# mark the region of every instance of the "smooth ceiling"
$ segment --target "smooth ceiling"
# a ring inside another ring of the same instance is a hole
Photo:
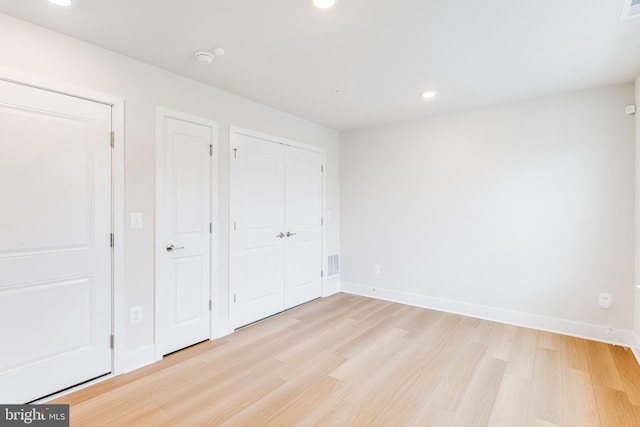
[[[310,6],[311,0],[77,0],[67,9],[42,0],[0,0],[0,11],[55,30],[318,123],[342,131],[486,105],[632,81],[640,72],[640,18],[619,20],[624,0],[542,0],[530,1],[498,0],[340,0],[334,9],[322,11]],[[195,62],[193,52],[223,46],[228,53],[207,67]],[[421,99],[421,92],[435,88],[440,95],[432,100]]]

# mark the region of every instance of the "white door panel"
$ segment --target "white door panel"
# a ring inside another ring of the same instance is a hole
[[[157,320],[161,335],[159,345],[163,355],[210,338],[210,279],[211,165],[210,149],[214,130],[211,126],[193,123],[169,117],[163,117],[162,149],[163,153],[161,184],[161,209],[159,222],[158,275],[159,296]]]
[[[16,84],[0,81],[0,195],[0,343],[0,402],[23,403],[111,372],[111,249],[110,244],[111,222],[111,106]]]
[[[232,233],[230,241],[230,279],[232,294],[231,316],[235,327],[239,327],[315,298],[321,296],[321,246],[322,179],[321,175],[322,155],[316,152],[288,146],[261,138],[240,133],[233,133],[232,139],[231,181],[230,186]]]
[[[233,284],[233,295],[232,315],[234,326],[242,326],[283,310],[284,306],[284,290],[282,286],[284,275],[284,196],[283,192],[284,180],[284,162],[282,146],[244,135],[238,135],[234,142],[235,155],[231,179],[231,205],[234,233],[231,243],[230,277]]]
[[[322,157],[320,153],[287,146],[286,155],[285,215],[286,220],[285,303],[285,308],[290,308],[321,296],[322,228],[321,222],[322,216]]]

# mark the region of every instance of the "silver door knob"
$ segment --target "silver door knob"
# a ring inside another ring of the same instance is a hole
[[[177,247],[172,244],[170,244],[166,246],[166,250],[169,252],[175,251],[176,250],[180,250],[184,249],[184,246]]]
[[[294,236],[298,233],[295,233],[287,232],[286,235],[286,237]]]
[[[285,236],[286,235],[282,232],[281,232],[277,235],[275,236],[278,238],[284,238]]]

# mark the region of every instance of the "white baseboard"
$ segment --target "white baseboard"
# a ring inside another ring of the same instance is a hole
[[[220,338],[229,335],[235,331],[230,325],[228,320],[223,321],[217,321],[212,323],[211,338],[212,340]]]
[[[127,351],[125,355],[125,362],[124,373],[129,372],[143,367],[151,364],[156,361],[155,354],[155,347],[154,343],[131,350]]]
[[[328,277],[323,285],[322,294],[322,298],[326,297],[339,293],[341,289],[341,286],[339,278],[337,280],[335,279],[329,279]]]
[[[479,305],[452,300],[393,290],[346,282],[342,281],[341,290],[346,293],[370,297],[455,314],[540,330],[592,340],[616,345],[633,348],[637,358],[640,352],[640,346],[633,346],[635,338],[632,331],[620,329],[611,329],[605,326],[567,320]]]
[[[637,332],[632,332],[631,340],[631,349],[635,357],[639,364],[640,364],[640,334],[639,336]]]

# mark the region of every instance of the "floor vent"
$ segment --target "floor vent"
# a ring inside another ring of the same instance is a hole
[[[622,13],[621,20],[629,19],[631,18],[640,16],[640,0],[625,0]]]
[[[339,275],[340,273],[339,254],[334,254],[336,255],[329,255],[327,258],[327,272],[328,272],[327,276],[329,277]]]

